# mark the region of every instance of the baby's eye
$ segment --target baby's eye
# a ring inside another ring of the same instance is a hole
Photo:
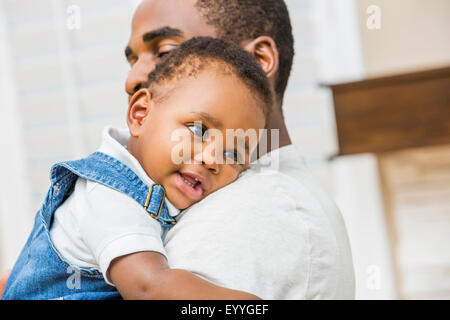
[[[225,151],[224,154],[225,157],[231,159],[237,164],[244,164],[243,157],[236,151]]]
[[[194,133],[194,135],[201,137],[202,138],[203,138],[207,129],[206,127],[197,125],[191,125],[187,127]]]

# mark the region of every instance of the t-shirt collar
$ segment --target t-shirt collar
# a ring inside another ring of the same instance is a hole
[[[262,169],[269,169],[282,172],[284,171],[288,171],[293,168],[297,168],[305,164],[304,160],[297,148],[292,144],[276,149],[264,155],[256,161],[251,163],[249,169],[255,171],[259,171]]]
[[[149,187],[155,183],[147,174],[138,161],[127,149],[128,142],[131,136],[127,128],[119,128],[107,127],[103,130],[102,137],[102,142],[98,151],[109,155],[113,157],[126,165],[137,174],[140,179]],[[170,216],[174,217],[178,215],[180,211],[166,198],[166,203]]]

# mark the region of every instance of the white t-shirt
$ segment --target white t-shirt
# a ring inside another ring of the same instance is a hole
[[[259,160],[267,162],[270,157],[279,157],[279,169],[262,169],[258,163],[254,163],[237,181],[216,192],[182,212],[176,225],[170,229],[164,241],[170,267],[189,270],[208,280],[222,286],[252,293],[264,299],[354,299],[355,289],[354,272],[350,247],[343,218],[333,201],[318,185],[308,170],[294,146],[290,145],[274,151]]]
[[[301,157],[293,146],[286,146],[259,159],[266,162],[268,157],[279,157],[279,170],[262,169],[256,162],[237,181],[214,193],[198,203],[183,211],[179,216],[177,224],[169,230],[162,246],[160,238],[161,229],[158,223],[147,215],[135,201],[121,193],[83,179],[78,179],[74,192],[56,212],[51,235],[57,249],[64,257],[75,265],[100,269],[105,276],[110,262],[116,257],[134,252],[145,251],[155,251],[167,255],[170,267],[185,269],[221,286],[253,293],[264,299],[354,299],[354,274],[351,254],[345,226],[340,213],[328,195],[322,191],[308,171]],[[139,164],[124,147],[129,139],[128,130],[109,129],[104,132],[102,146],[99,151],[109,154],[126,164],[137,173],[145,183],[152,183]],[[178,210],[167,202],[171,216],[178,214]]]
[[[56,211],[50,233],[53,242],[57,250],[67,261],[76,266],[86,268],[100,270],[109,284],[111,283],[108,277],[107,271],[112,260],[118,257],[136,252],[153,251],[166,255],[161,238],[162,229],[158,221],[150,217],[144,208],[127,195],[98,183],[81,178],[78,178],[73,192]],[[144,183],[150,186],[154,183],[145,172],[137,160],[125,149],[130,136],[127,129],[106,128],[103,133],[100,151],[117,159],[134,171]],[[180,212],[166,198],[166,203],[170,216],[176,216]]]

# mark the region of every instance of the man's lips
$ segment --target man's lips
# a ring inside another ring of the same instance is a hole
[[[196,173],[190,172],[178,172],[176,179],[176,185],[178,189],[182,192],[189,198],[196,201],[200,200],[203,196],[205,192],[209,187],[207,180],[202,176]]]

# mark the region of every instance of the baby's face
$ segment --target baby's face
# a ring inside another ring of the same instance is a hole
[[[130,126],[135,144],[132,152],[152,180],[164,186],[168,199],[179,209],[184,209],[199,201],[212,193],[236,180],[239,174],[248,168],[251,154],[255,151],[259,138],[259,132],[265,125],[264,115],[257,99],[252,96],[249,89],[234,76],[222,75],[203,70],[197,77],[177,80],[174,87],[165,86],[164,90],[168,92],[164,99],[150,99],[148,112],[142,121],[141,127],[136,134]],[[237,130],[230,135],[230,129]],[[253,135],[254,139],[248,138]]]

